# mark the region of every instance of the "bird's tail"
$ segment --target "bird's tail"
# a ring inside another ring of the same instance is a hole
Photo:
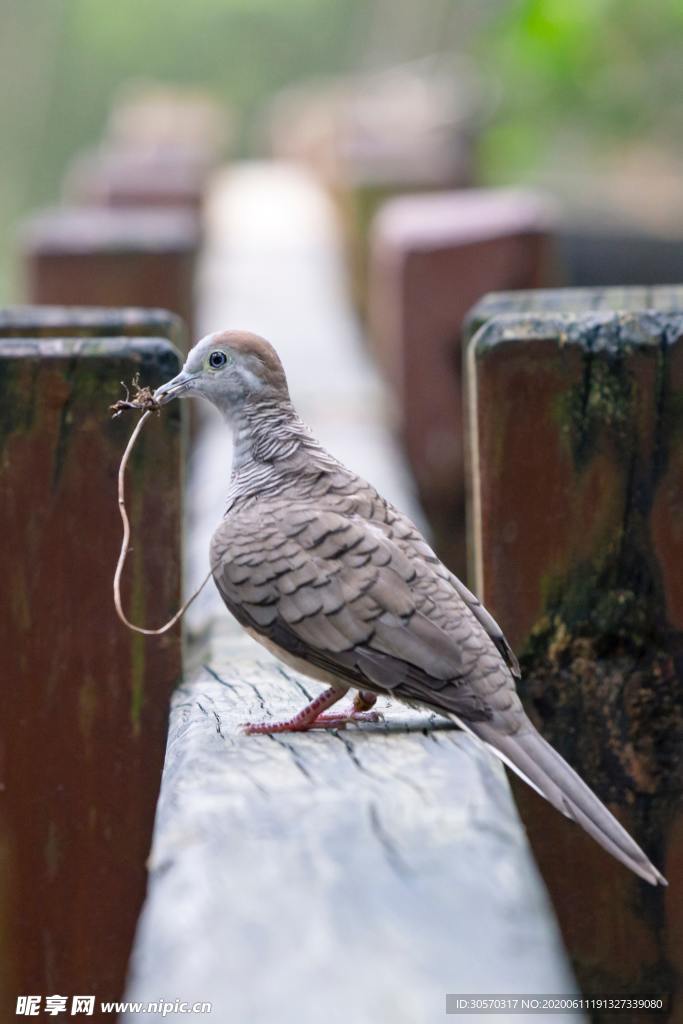
[[[486,722],[469,723],[469,728],[490,746],[499,757],[564,815],[575,821],[605,849],[643,879],[654,885],[667,885],[666,879],[652,864],[629,834],[565,760],[536,730],[529,722],[515,735],[503,735]]]

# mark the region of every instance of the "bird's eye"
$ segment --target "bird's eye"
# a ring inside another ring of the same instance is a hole
[[[212,368],[217,369],[223,366],[227,363],[227,355],[222,351],[218,350],[211,353],[209,357],[209,364]]]

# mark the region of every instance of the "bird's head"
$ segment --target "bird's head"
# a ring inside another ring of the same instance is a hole
[[[155,391],[154,398],[162,405],[177,397],[203,397],[212,403],[230,419],[247,402],[273,401],[290,401],[285,373],[274,348],[262,337],[243,331],[226,331],[207,335],[191,348],[181,373]]]

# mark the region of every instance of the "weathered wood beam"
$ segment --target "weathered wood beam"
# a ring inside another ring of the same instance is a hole
[[[679,943],[681,907],[675,888],[681,854],[683,773],[683,574],[683,446],[683,314],[665,311],[681,307],[682,290],[642,290],[601,293],[539,293],[523,312],[524,296],[491,297],[472,317],[483,324],[467,350],[475,588],[506,631],[524,666],[522,695],[538,727],[616,813],[673,883],[670,891],[650,889],[611,861],[597,846],[522,785],[517,796],[582,986],[588,991],[674,991],[683,973],[683,949]],[[599,312],[551,313],[552,307],[568,309],[608,306]],[[512,306],[518,311],[488,318],[491,311]],[[631,312],[609,312],[610,304]]]
[[[477,743],[445,723],[394,707],[383,724],[333,732],[249,738],[239,732],[240,722],[288,714],[318,688],[287,672],[248,640],[214,645],[209,662],[174,697],[166,762],[150,865],[150,886],[136,941],[128,999],[149,1001],[168,991],[190,1002],[208,1000],[220,1020],[306,1024],[319,1020],[322,1005],[331,1024],[436,1020],[445,1012],[445,992],[574,991],[556,930],[500,765]]]
[[[146,885],[146,865],[164,754],[169,696],[182,671],[179,630],[154,639],[132,634],[116,619],[112,599],[112,578],[122,534],[116,499],[116,470],[132,424],[123,417],[112,421],[108,408],[137,371],[151,387],[168,379],[179,367],[178,353],[164,337],[133,337],[145,333],[145,312],[104,313],[102,327],[117,326],[116,338],[101,336],[94,312],[23,309],[16,312],[17,337],[11,337],[12,313],[0,316],[0,579],[0,673],[3,709],[0,718],[1,847],[0,898],[0,1016],[13,1019],[18,994],[97,994],[98,998],[120,998],[132,937]],[[128,485],[133,548],[125,576],[124,602],[134,621],[158,626],[174,612],[180,599],[181,461],[180,409],[172,409],[161,420],[149,422],[132,457]],[[152,311],[148,327],[157,335],[164,318]]]

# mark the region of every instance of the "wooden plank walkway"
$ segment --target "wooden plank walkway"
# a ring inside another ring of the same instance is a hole
[[[289,1024],[420,1024],[444,1019],[446,992],[520,992],[569,993],[575,990],[555,923],[501,766],[471,738],[432,716],[382,704],[386,722],[335,732],[248,738],[238,731],[241,721],[282,714],[297,706],[317,687],[282,667],[234,624],[210,587],[189,614],[188,678],[174,698],[165,771],[151,856],[148,900],[140,922],[127,999],[211,1001],[216,1021],[255,1024],[275,1020]],[[417,518],[405,472],[390,440],[384,397],[365,353],[346,298],[330,212],[316,188],[298,172],[274,166],[246,166],[218,184],[211,219],[212,236],[203,278],[202,327],[244,326],[267,335],[280,350],[296,404],[323,441]],[[228,429],[208,409],[191,469],[188,518],[188,587],[206,571],[208,539],[222,511],[230,460]],[[153,1012],[125,1018],[152,1021]]]

